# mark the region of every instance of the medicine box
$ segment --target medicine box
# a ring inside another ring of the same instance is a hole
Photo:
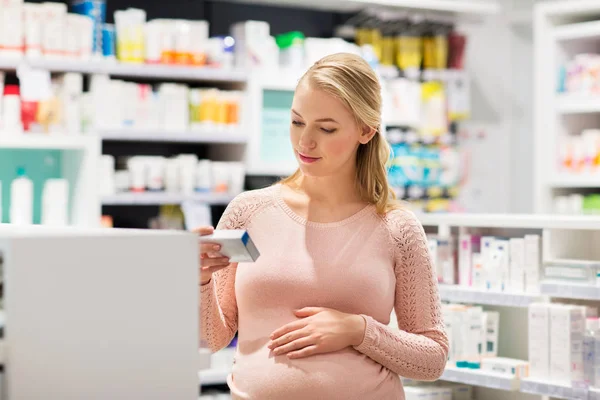
[[[528,336],[529,361],[530,365],[530,376],[533,378],[548,379],[550,375],[550,304],[544,303],[533,303],[529,305],[528,314],[528,319],[529,323]]]
[[[585,329],[585,307],[569,305],[553,304],[550,310],[550,378],[557,383],[572,386],[577,386],[584,381],[583,368],[583,337]]]
[[[220,245],[221,247],[220,253],[229,258],[231,262],[237,262],[250,263],[254,262],[259,258],[260,254],[257,248],[246,230],[215,230],[213,234],[201,237],[201,242],[215,243]]]
[[[541,240],[539,235],[526,235],[524,239],[525,241],[525,283],[527,292],[539,292],[539,286],[541,263]]]
[[[459,242],[458,259],[459,257],[458,267],[459,271],[458,276],[459,284],[463,286],[472,286],[472,277],[473,255],[475,253],[479,253],[480,249],[481,236],[466,234],[461,234],[459,238],[460,244]]]

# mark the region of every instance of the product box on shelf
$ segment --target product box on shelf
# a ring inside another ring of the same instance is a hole
[[[485,313],[486,317],[486,346],[482,354],[484,354],[488,357],[496,357],[498,353],[499,328],[500,324],[500,313],[496,311],[488,311]]]
[[[481,369],[484,371],[488,371],[496,373],[511,375],[519,379],[529,377],[529,365],[527,361],[500,357],[491,357],[489,358],[484,358],[481,363]]]
[[[530,370],[530,376],[533,378],[548,379],[550,376],[550,304],[546,303],[531,303],[528,309],[528,342]]]
[[[522,238],[511,238],[509,241],[510,265],[509,267],[510,271],[510,290],[516,292],[525,292],[525,240]]]
[[[459,247],[458,254],[459,264],[458,268],[459,272],[459,284],[463,286],[472,286],[472,277],[473,253],[480,253],[480,247],[481,237],[477,235],[462,234],[459,238]]]
[[[578,387],[582,385],[584,381],[583,368],[583,338],[585,327],[585,315],[586,311],[584,307],[571,305],[557,304],[550,305],[550,378],[555,382],[569,386]]]
[[[235,60],[235,65],[241,68],[251,68],[255,67],[264,68],[277,68],[279,55],[277,45],[274,38],[270,34],[270,27],[268,23],[263,21],[250,21],[239,22],[231,26],[231,34],[235,41],[235,48],[234,52]]]
[[[103,50],[102,34],[103,26],[106,21],[106,0],[73,0],[71,5],[73,12],[87,17],[92,20],[92,54],[97,55],[103,55]]]
[[[538,235],[526,235],[524,239],[525,251],[525,288],[527,292],[538,292],[539,290],[541,262],[541,237]]]

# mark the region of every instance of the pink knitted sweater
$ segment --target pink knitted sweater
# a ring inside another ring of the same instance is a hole
[[[229,205],[218,225],[219,229],[247,229],[262,255],[257,262],[230,267],[215,273],[211,282],[201,287],[201,326],[202,338],[214,352],[228,345],[238,331],[238,345],[232,372],[228,379],[233,398],[269,400],[323,399],[370,400],[405,399],[399,376],[421,380],[437,380],[446,366],[448,343],[441,316],[439,297],[423,227],[411,212],[399,209],[381,217],[371,205],[342,221],[331,223],[310,222],[293,212],[281,197],[280,184],[270,188],[242,193]],[[366,321],[366,333],[363,341],[359,346],[338,352],[291,360],[284,356],[273,356],[267,346],[270,334],[276,329],[296,319],[293,310],[312,306],[332,308],[343,312],[363,315]],[[397,314],[399,331],[388,327],[393,308]]]

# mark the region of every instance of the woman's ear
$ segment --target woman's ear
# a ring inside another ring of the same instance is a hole
[[[359,141],[362,144],[366,144],[374,137],[377,132],[376,128],[370,127],[365,125],[362,129]]]

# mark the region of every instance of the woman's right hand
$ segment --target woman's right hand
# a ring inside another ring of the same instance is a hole
[[[220,245],[213,243],[200,241],[200,284],[204,285],[210,282],[213,273],[229,266],[230,262],[228,258],[219,253],[220,249]],[[192,230],[202,236],[211,235],[214,231],[214,227],[206,226]]]

